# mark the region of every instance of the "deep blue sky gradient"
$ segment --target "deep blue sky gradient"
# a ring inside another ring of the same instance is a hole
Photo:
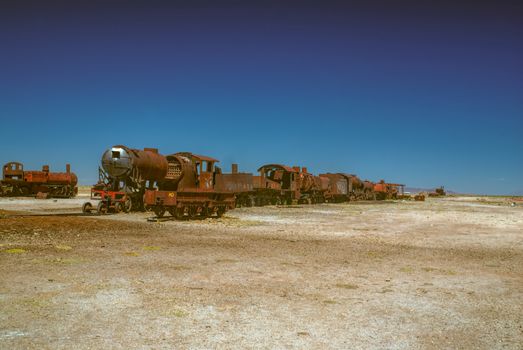
[[[48,162],[54,170],[63,169],[68,160],[84,185],[96,182],[98,162],[104,149],[117,143],[135,147],[158,147],[163,154],[187,151],[218,157],[228,172],[231,162],[239,162],[241,170],[254,171],[260,164],[272,162],[307,166],[312,172],[335,171],[351,172],[372,180],[384,179],[416,187],[445,186],[452,190],[473,193],[510,194],[523,190],[523,6],[517,2],[499,1],[481,2],[405,1],[314,1],[151,1],[29,2],[21,0],[0,0],[0,164],[15,159],[34,169]]]

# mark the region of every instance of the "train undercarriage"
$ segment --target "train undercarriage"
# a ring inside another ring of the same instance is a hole
[[[186,192],[146,190],[144,198],[145,208],[153,211],[158,218],[163,217],[166,212],[177,219],[203,219],[209,217],[221,217],[226,211],[235,207],[235,199],[233,193],[221,192],[210,192],[200,191]]]
[[[20,196],[39,196],[43,198],[70,198],[76,196],[78,187],[70,185],[45,185],[28,183],[24,181],[14,182],[7,182],[3,181],[0,187],[0,195],[3,196],[13,197]]]

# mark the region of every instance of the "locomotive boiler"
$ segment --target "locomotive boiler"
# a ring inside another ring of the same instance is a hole
[[[8,162],[3,167],[3,176],[0,185],[0,194],[7,196],[36,196],[40,198],[69,198],[73,197],[77,194],[78,190],[77,186],[78,180],[77,176],[70,170],[70,165],[66,164],[66,172],[51,172],[48,165],[44,165],[41,171],[29,170],[31,171],[25,171],[22,163],[16,162]]]
[[[306,167],[302,167],[300,172],[300,167],[296,166],[292,167],[298,172],[298,182],[299,196],[298,203],[303,204],[309,204],[320,203],[325,202],[325,194],[328,192],[330,184],[330,179],[323,177],[315,176],[309,173]]]
[[[157,149],[153,148],[145,148],[142,150],[130,148],[122,145],[117,145],[108,149],[102,154],[101,161],[101,168],[99,168],[99,181],[91,189],[91,200],[98,201],[96,209],[99,213],[139,210],[143,209],[143,196],[146,188],[153,188],[155,184],[163,180],[167,174],[167,160],[163,155],[159,154]],[[83,207],[83,211],[88,213],[94,210],[95,206],[90,202],[86,202]]]
[[[143,150],[133,149],[121,145],[117,145],[107,150],[103,153],[101,163],[104,170],[111,178],[125,180],[130,180],[132,184],[136,186],[145,181],[161,181],[165,176],[167,172],[167,160],[163,155],[159,154],[157,149],[153,148],[144,148]]]

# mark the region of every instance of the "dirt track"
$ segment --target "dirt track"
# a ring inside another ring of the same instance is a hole
[[[232,211],[224,218],[204,221],[148,223],[148,213],[126,214],[104,217],[7,217],[0,220],[0,349],[137,348],[322,348],[435,348],[521,349],[523,342],[523,204],[510,207],[505,199],[450,198],[416,202],[331,204],[293,208],[244,208]],[[65,202],[40,201],[31,207],[32,213],[59,211],[72,212]],[[24,208],[15,201],[0,203],[0,209],[20,210]]]

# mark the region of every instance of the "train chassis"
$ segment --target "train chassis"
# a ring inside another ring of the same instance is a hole
[[[99,214],[106,214],[110,212],[118,213],[123,212],[130,212],[133,207],[133,203],[140,202],[136,197],[134,201],[131,195],[121,191],[109,191],[107,190],[91,189],[91,200],[99,201],[96,207],[90,202],[83,203],[82,211],[85,213],[91,213],[95,211]]]
[[[188,192],[162,191],[146,190],[144,200],[146,208],[152,210],[158,218],[162,218],[166,212],[177,219],[181,220],[186,219],[203,219],[209,217],[221,217],[227,210],[235,208],[234,201],[234,194],[230,193],[210,192]]]
[[[241,193],[236,195],[236,207],[251,207],[255,206],[278,205],[290,205],[298,203],[295,198],[294,200],[293,192],[289,191],[261,190],[247,192]]]
[[[27,196],[32,194],[36,195],[39,193],[45,194],[47,198],[71,198],[77,194],[77,189],[75,186],[65,185],[34,185],[30,183],[27,183],[20,181],[20,183],[8,182],[0,185],[0,195],[7,196]]]

